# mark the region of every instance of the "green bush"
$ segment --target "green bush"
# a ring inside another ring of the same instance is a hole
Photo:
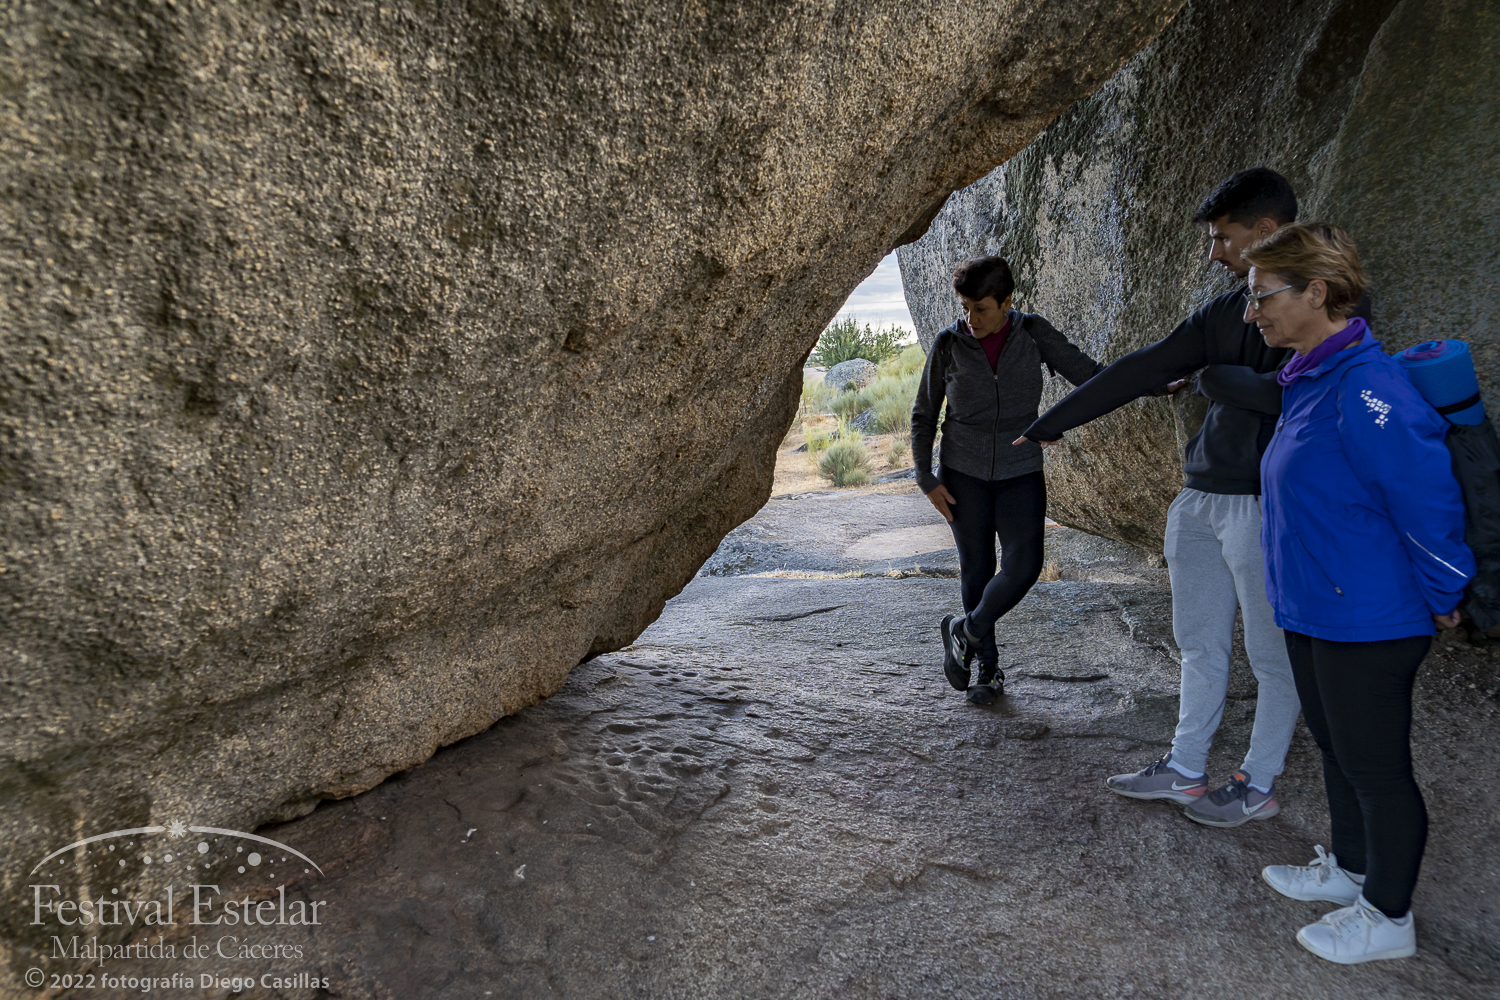
[[[802,419],[813,413],[831,413],[840,418],[841,434],[854,440],[862,440],[860,433],[845,429],[846,421],[873,407],[876,412],[875,422],[871,430],[876,433],[908,433],[910,429],[910,414],[926,356],[919,345],[911,345],[880,364],[878,376],[873,383],[861,389],[835,393],[820,381],[809,380],[804,383],[802,404],[799,415]],[[822,446],[814,447],[813,438],[809,433],[809,451],[820,451]]]
[[[882,363],[880,369],[882,375],[888,375],[909,376],[921,372],[925,364],[926,355],[920,344],[912,344],[904,349],[898,354]]]
[[[833,433],[827,429],[819,427],[807,431],[806,443],[809,454],[815,455],[825,450],[833,439]]]
[[[878,364],[900,354],[904,346],[901,342],[905,335],[903,329],[894,326],[874,329],[867,323],[861,330],[855,318],[850,317],[833,323],[821,335],[809,359],[809,364],[828,368],[855,358],[863,358]]]
[[[912,398],[891,394],[880,399],[874,404],[876,426],[881,433],[905,433],[910,431]]]
[[[909,403],[914,400],[918,383],[920,379],[920,373],[898,374],[881,374],[865,391],[870,406],[882,398],[893,397],[904,399]]]
[[[825,384],[821,376],[812,378],[806,378],[803,383],[800,410],[801,416],[831,412],[831,405],[835,397],[834,390]]]
[[[889,441],[887,447],[887,459],[892,466],[900,466],[908,453],[908,441],[902,438],[896,438]]]
[[[844,419],[850,419],[869,408],[876,407],[878,431],[884,433],[900,433],[910,429],[910,409],[915,397],[921,371],[925,362],[925,355],[919,345],[912,345],[881,364],[879,373],[875,381],[861,389],[838,393],[827,402],[827,410]]]
[[[833,482],[835,487],[860,484],[868,480],[868,459],[862,442],[841,437],[827,447],[818,463],[819,473]]]
[[[871,406],[868,388],[849,392],[844,392],[835,397],[830,405],[830,410],[843,420],[850,419]]]

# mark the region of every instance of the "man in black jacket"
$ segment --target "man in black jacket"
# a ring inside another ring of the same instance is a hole
[[[1300,708],[1283,639],[1266,598],[1260,536],[1260,459],[1280,412],[1281,389],[1274,376],[1290,353],[1267,345],[1254,325],[1245,323],[1246,289],[1242,286],[1201,306],[1162,340],[1120,358],[1037,419],[1021,436],[1045,447],[1067,432],[1167,383],[1203,369],[1196,388],[1211,401],[1204,423],[1185,448],[1185,487],[1169,509],[1165,546],[1172,588],[1174,635],[1183,657],[1179,717],[1171,751],[1138,772],[1110,777],[1106,786],[1125,796],[1181,802],[1190,818],[1211,826],[1235,826],[1279,812],[1273,781],[1281,771]],[[1249,272],[1239,253],[1296,217],[1296,197],[1284,176],[1258,166],[1227,178],[1204,199],[1193,219],[1210,233],[1210,258],[1241,278]],[[1242,766],[1227,783],[1211,791],[1205,772],[1208,753],[1225,705],[1236,609],[1242,612],[1246,650],[1259,685],[1250,749]]]

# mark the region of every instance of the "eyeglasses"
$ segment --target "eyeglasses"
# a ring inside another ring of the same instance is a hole
[[[1294,285],[1290,284],[1274,289],[1261,292],[1249,292],[1248,297],[1249,307],[1259,312],[1263,300],[1282,291],[1294,288]]]

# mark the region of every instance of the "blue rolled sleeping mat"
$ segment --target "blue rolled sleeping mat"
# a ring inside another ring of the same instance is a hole
[[[1486,634],[1500,634],[1500,445],[1480,397],[1477,377],[1469,347],[1464,341],[1449,340],[1420,343],[1395,356],[1416,388],[1451,424],[1446,440],[1466,506],[1466,542],[1477,559],[1478,573],[1466,589],[1462,611]]]

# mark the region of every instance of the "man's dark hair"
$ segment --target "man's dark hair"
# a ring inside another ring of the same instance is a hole
[[[1008,261],[994,255],[968,259],[955,269],[953,276],[953,288],[958,294],[975,301],[992,296],[998,305],[1003,303],[1013,292],[1015,284]]]
[[[1284,176],[1264,166],[1257,166],[1234,174],[1221,182],[1205,197],[1193,217],[1194,224],[1204,225],[1227,215],[1230,222],[1249,228],[1262,218],[1270,218],[1282,226],[1295,222],[1297,214],[1297,200],[1291,185]]]

